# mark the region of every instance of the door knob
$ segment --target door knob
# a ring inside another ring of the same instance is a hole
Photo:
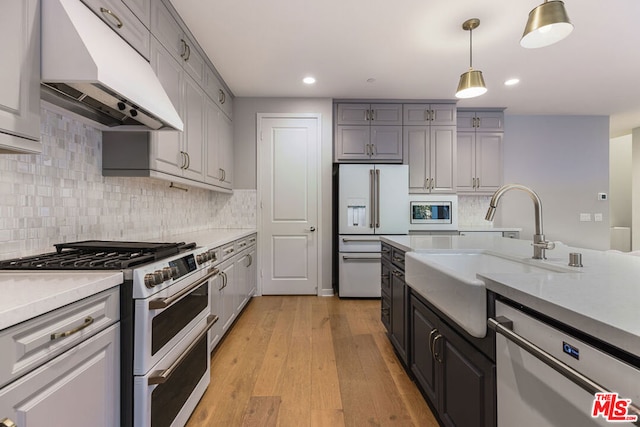
[[[309,228],[310,233],[311,232],[315,232],[316,230],[316,228],[312,226],[312,227]]]

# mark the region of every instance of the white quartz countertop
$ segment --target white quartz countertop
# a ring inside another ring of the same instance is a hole
[[[205,247],[214,248],[248,236],[257,232],[255,229],[220,229],[216,228],[193,232],[171,235],[160,240],[169,241],[176,241],[188,243],[194,242],[201,247]]]
[[[380,239],[403,250],[436,253],[481,250],[516,260],[520,258],[529,262],[545,264],[563,268],[567,272],[525,273],[486,273],[476,276],[485,282],[486,289],[510,299],[640,357],[640,258],[621,253],[607,252],[571,247],[558,243],[555,249],[547,251],[547,260],[530,260],[533,250],[530,241],[487,236],[468,235],[464,236],[384,236]],[[569,255],[572,251],[581,253],[584,267],[568,267]]]
[[[84,271],[66,272],[50,271],[44,272],[36,271],[14,272],[2,271],[0,275],[0,294],[2,298],[2,303],[0,307],[0,330],[30,319],[121,284],[123,280],[123,272],[92,272]]]

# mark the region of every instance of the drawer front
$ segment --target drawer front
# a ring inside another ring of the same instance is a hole
[[[404,272],[405,266],[405,252],[398,249],[394,247],[392,247],[391,258],[393,264],[399,268]]]
[[[232,243],[222,246],[221,249],[222,261],[226,260],[233,256],[236,253],[235,244],[233,241]]]
[[[381,253],[383,260],[387,260],[387,261],[391,262],[391,257],[392,247],[386,243],[382,243],[381,246]]]
[[[391,295],[391,274],[392,268],[389,262],[383,259],[381,263],[381,290],[383,294]]]
[[[95,14],[114,30],[117,34],[125,40],[146,59],[149,60],[150,56],[150,34],[149,30],[121,0],[83,0],[86,5],[93,10]]]
[[[244,250],[248,247],[248,243],[247,239],[243,239],[245,238],[237,240],[234,243],[235,253],[238,253]]]
[[[118,321],[119,317],[119,288],[115,287],[77,302],[6,329],[0,333],[0,346],[3,350],[0,359],[0,386],[4,385],[34,369],[75,345]],[[63,335],[68,332],[68,336]]]

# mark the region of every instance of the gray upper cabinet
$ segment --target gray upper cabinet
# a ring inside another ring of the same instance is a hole
[[[205,70],[205,76],[206,82],[204,88],[208,95],[227,116],[230,119],[232,119],[232,110],[233,100],[226,88],[214,72],[214,71],[207,67]]]
[[[43,150],[40,140],[40,0],[21,0],[15,1],[3,2],[0,18],[0,48],[3,58],[0,68],[0,79],[2,86],[0,93],[0,153],[39,153]]]
[[[162,1],[158,0],[152,3],[151,14],[151,32],[169,52],[176,60],[182,63],[184,68],[190,75],[200,86],[205,87],[206,83],[205,78],[205,74],[206,62],[197,45],[186,33],[175,18],[173,14]]]
[[[404,162],[409,165],[409,193],[454,193],[456,189],[456,109],[454,103],[427,103],[423,104],[403,104],[404,132]]]
[[[151,4],[152,0],[122,0],[125,4],[137,17],[143,24],[146,28],[150,29]]]
[[[147,60],[150,58],[150,33],[147,25],[144,24],[125,3],[130,5],[142,9],[144,7],[138,3],[145,3],[141,0],[127,0],[124,4],[122,0],[82,0],[89,8],[135,49]]]
[[[103,136],[103,172],[104,176],[148,176],[217,191],[232,192],[233,168],[233,128],[231,120],[232,97],[189,31],[168,1],[154,0],[122,0],[131,8],[149,9],[151,37],[150,63],[184,124],[184,131],[156,131],[142,134],[133,132],[113,134],[107,131]]]
[[[473,111],[459,110],[457,113],[457,131],[473,131],[496,132],[504,132],[504,111]]]
[[[337,162],[354,161],[376,161],[398,163],[402,161],[402,104],[362,104],[340,103],[336,107],[337,125],[335,131],[335,156]]]
[[[456,188],[456,131],[455,126],[404,126],[405,163],[409,165],[409,193],[454,193]]]
[[[454,103],[446,104],[403,104],[403,124],[405,125],[456,125],[456,107]]]
[[[337,115],[337,121],[338,125],[382,125],[395,126],[402,125],[402,104],[354,104],[342,103],[338,104]]]
[[[457,144],[457,176],[456,185],[458,193],[491,194],[503,184],[503,163],[502,156],[504,131],[504,112],[500,111],[458,111]]]

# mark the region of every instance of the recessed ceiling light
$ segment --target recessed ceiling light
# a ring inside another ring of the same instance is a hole
[[[310,85],[315,83],[316,81],[317,80],[313,77],[310,76],[303,78],[303,83]]]
[[[507,80],[503,83],[507,86],[512,86],[517,84],[521,81],[517,78],[512,78]]]

